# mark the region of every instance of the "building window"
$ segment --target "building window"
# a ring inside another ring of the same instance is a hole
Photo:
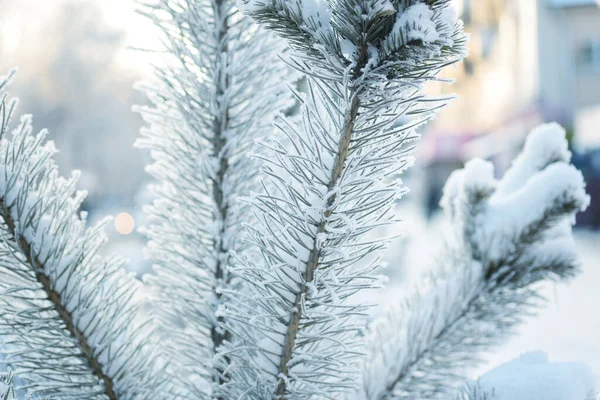
[[[578,60],[578,64],[581,68],[588,69],[600,70],[600,38],[596,39],[589,39],[584,42],[579,48],[577,60]]]

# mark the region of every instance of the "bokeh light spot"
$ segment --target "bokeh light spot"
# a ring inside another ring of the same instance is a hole
[[[117,215],[114,219],[114,225],[117,232],[123,235],[127,235],[133,232],[135,227],[135,223],[134,219],[131,214],[124,212]]]

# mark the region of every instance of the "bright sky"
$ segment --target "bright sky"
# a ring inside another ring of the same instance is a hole
[[[0,25],[0,31],[11,33],[4,36],[3,50],[14,50],[20,41],[12,39],[18,36],[23,26],[27,25],[27,32],[35,32],[34,26],[40,26],[35,22],[51,19],[55,13],[60,11],[59,4],[71,1],[94,4],[102,11],[104,20],[110,25],[126,32],[126,42],[120,51],[116,62],[127,68],[134,68],[145,73],[149,73],[149,63],[153,61],[153,56],[144,52],[132,51],[131,48],[155,48],[158,43],[157,32],[151,22],[135,12],[137,6],[135,0],[54,0],[50,1],[28,0],[7,0],[7,5],[2,8],[8,7],[10,16],[4,25]],[[455,0],[457,4],[457,9],[461,9],[464,0]]]
[[[8,10],[8,17],[4,16],[0,26],[3,35],[2,50],[6,53],[16,50],[16,47],[34,40],[36,31],[43,27],[43,21],[52,20],[61,9],[59,5],[68,1],[94,4],[102,13],[102,18],[107,24],[125,32],[126,38],[115,62],[127,68],[133,68],[145,72],[149,71],[149,64],[152,59],[152,55],[142,52],[134,51],[129,47],[144,48],[154,48],[158,42],[157,33],[152,23],[135,12],[136,5],[133,0],[56,0],[50,1],[26,0],[13,1],[9,0],[3,8]]]
[[[125,31],[126,33],[126,44],[129,47],[124,47],[120,53],[118,62],[122,62],[126,65],[148,72],[148,65],[152,60],[152,55],[143,52],[133,51],[130,47],[137,48],[147,49],[156,48],[158,41],[156,28],[144,17],[135,12],[136,6],[135,2],[131,0],[77,0],[94,3],[104,11],[105,15],[105,20],[112,25]]]

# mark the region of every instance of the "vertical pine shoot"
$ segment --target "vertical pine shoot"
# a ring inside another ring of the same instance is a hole
[[[146,209],[149,222],[145,232],[149,239],[148,252],[155,265],[156,276],[147,279],[155,291],[173,376],[176,397],[209,398],[218,386],[228,381],[227,357],[215,359],[216,352],[224,343],[232,340],[231,332],[223,326],[223,317],[216,314],[223,301],[223,293],[235,286],[229,271],[231,251],[244,252],[247,246],[241,233],[243,223],[251,223],[251,214],[237,199],[257,189],[257,161],[249,157],[256,138],[274,133],[271,116],[294,105],[286,87],[296,77],[277,56],[284,51],[283,43],[241,16],[232,0],[169,1],[161,0],[146,4],[142,11],[160,28],[167,54],[165,67],[156,68],[156,82],[145,88],[154,106],[140,109],[150,128],[144,129],[138,147],[149,149],[153,162],[147,169],[157,182],[151,188],[157,199]]]
[[[260,23],[287,39],[295,51],[288,62],[308,77],[308,93],[296,95],[303,102],[301,124],[280,117],[276,123],[284,139],[264,140],[267,186],[249,200],[258,222],[249,227],[250,240],[263,258],[259,260],[239,256],[235,273],[245,282],[246,292],[242,295],[233,291],[226,313],[229,327],[239,339],[226,354],[231,358],[231,383],[225,386],[227,398],[247,398],[304,399],[313,397],[338,398],[356,387],[356,373],[363,351],[359,334],[363,327],[358,318],[369,307],[352,300],[352,295],[381,284],[375,272],[380,265],[374,254],[386,245],[386,240],[370,240],[368,233],[395,220],[393,204],[405,190],[394,177],[411,164],[412,143],[418,136],[414,130],[431,118],[447,99],[428,99],[421,93],[422,86],[435,78],[441,68],[461,59],[466,53],[462,25],[452,14],[446,1],[412,2],[368,1],[327,2],[316,0],[272,1],[250,0],[244,6],[247,13]],[[399,126],[395,124],[399,117],[406,117],[409,122]]]

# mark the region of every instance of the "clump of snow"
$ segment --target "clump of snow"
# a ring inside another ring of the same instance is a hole
[[[393,28],[392,33],[403,34],[407,42],[418,40],[429,43],[434,42],[440,38],[435,22],[433,21],[434,13],[425,3],[420,3],[409,7],[399,14],[398,18]]]
[[[492,163],[481,159],[474,159],[466,163],[464,169],[454,171],[449,178],[444,188],[443,195],[440,204],[442,208],[450,218],[454,219],[460,214],[465,211],[465,204],[470,204],[473,202],[467,197],[474,195],[486,197],[494,192],[497,185],[497,181],[494,177],[494,167]]]
[[[328,34],[331,30],[330,22],[331,18],[331,11],[328,4],[325,0],[302,0],[298,2],[301,13],[305,21],[310,21],[321,34]]]
[[[449,176],[443,189],[443,193],[442,197],[440,201],[440,205],[446,214],[450,217],[455,214],[455,210],[454,206],[455,200],[458,196],[461,190],[464,183],[464,170],[455,170]]]
[[[498,193],[502,195],[516,190],[523,186],[527,181],[531,177],[537,172],[543,169],[551,163],[561,161],[567,163],[571,160],[571,154],[568,148],[568,144],[565,138],[565,131],[558,123],[550,123],[541,125],[533,130],[528,136],[522,153],[514,160],[512,168],[506,173],[498,189]]]
[[[346,59],[350,60],[351,59],[356,56],[357,50],[357,46],[349,40],[347,39],[342,39],[340,42],[340,46],[342,53]]]
[[[494,258],[507,252],[506,241],[502,240],[502,236],[508,237],[515,232],[522,232],[545,218],[544,216],[556,214],[569,203],[575,204],[578,210],[585,210],[591,201],[585,190],[585,183],[581,172],[571,165],[564,163],[554,163],[529,178],[523,186],[511,193],[496,192],[490,199],[487,209],[480,222],[481,226],[493,243],[488,243],[490,257]],[[573,213],[565,216],[574,224]],[[495,232],[496,236],[492,238],[491,232]]]
[[[250,14],[262,11],[266,8],[274,8],[280,11],[289,10],[295,15],[296,22],[305,25],[304,27],[316,34],[328,34],[331,30],[330,19],[331,21],[331,11],[326,0],[296,0],[293,2],[283,2],[279,1],[273,2],[262,0],[238,0],[238,7],[244,12]]]
[[[419,41],[425,44],[434,44],[438,46],[446,45],[450,46],[454,45],[453,36],[458,19],[456,11],[453,6],[439,7],[433,10],[426,3],[418,3],[404,9],[399,9],[396,21],[390,33],[383,43],[383,47],[391,51],[395,51],[406,44]]]
[[[444,38],[447,42],[447,44],[452,45],[453,43],[451,39],[450,39],[454,32],[454,29],[458,20],[458,16],[456,10],[454,6],[449,6],[436,9],[435,14],[434,20],[436,21],[437,30],[440,35],[440,38]]]
[[[388,15],[392,15],[397,11],[391,1],[387,0],[380,0],[375,2],[371,6],[370,10],[369,10],[367,18],[370,19],[374,18],[375,16]]]
[[[464,172],[464,180],[465,184],[470,190],[478,192],[492,192],[496,185],[496,181],[494,178],[494,167],[491,162],[480,159],[473,159],[465,164]]]
[[[444,210],[455,223],[461,221],[465,210],[472,208],[478,197],[489,198],[476,217],[475,222],[479,232],[476,239],[480,242],[480,247],[488,249],[488,256],[494,259],[508,252],[515,235],[525,232],[548,215],[557,215],[563,213],[565,208],[575,205],[576,211],[585,210],[590,203],[590,199],[585,190],[585,182],[581,172],[568,163],[571,157],[564,131],[558,124],[547,124],[534,129],[528,137],[523,151],[515,160],[512,166],[500,181],[495,179],[493,165],[486,161],[476,159],[466,164],[464,169],[454,172],[447,181],[441,203]],[[547,232],[554,237],[565,238],[570,237],[570,225],[574,223],[573,213],[566,213],[563,219],[569,220],[562,224],[555,223],[553,230]],[[574,250],[565,253],[572,254]]]
[[[484,375],[479,382],[482,389],[493,395],[492,400],[585,400],[596,390],[594,375],[588,366],[582,363],[574,362],[559,362],[553,363],[549,362],[547,354],[538,351],[525,354],[516,359],[501,365]]]

